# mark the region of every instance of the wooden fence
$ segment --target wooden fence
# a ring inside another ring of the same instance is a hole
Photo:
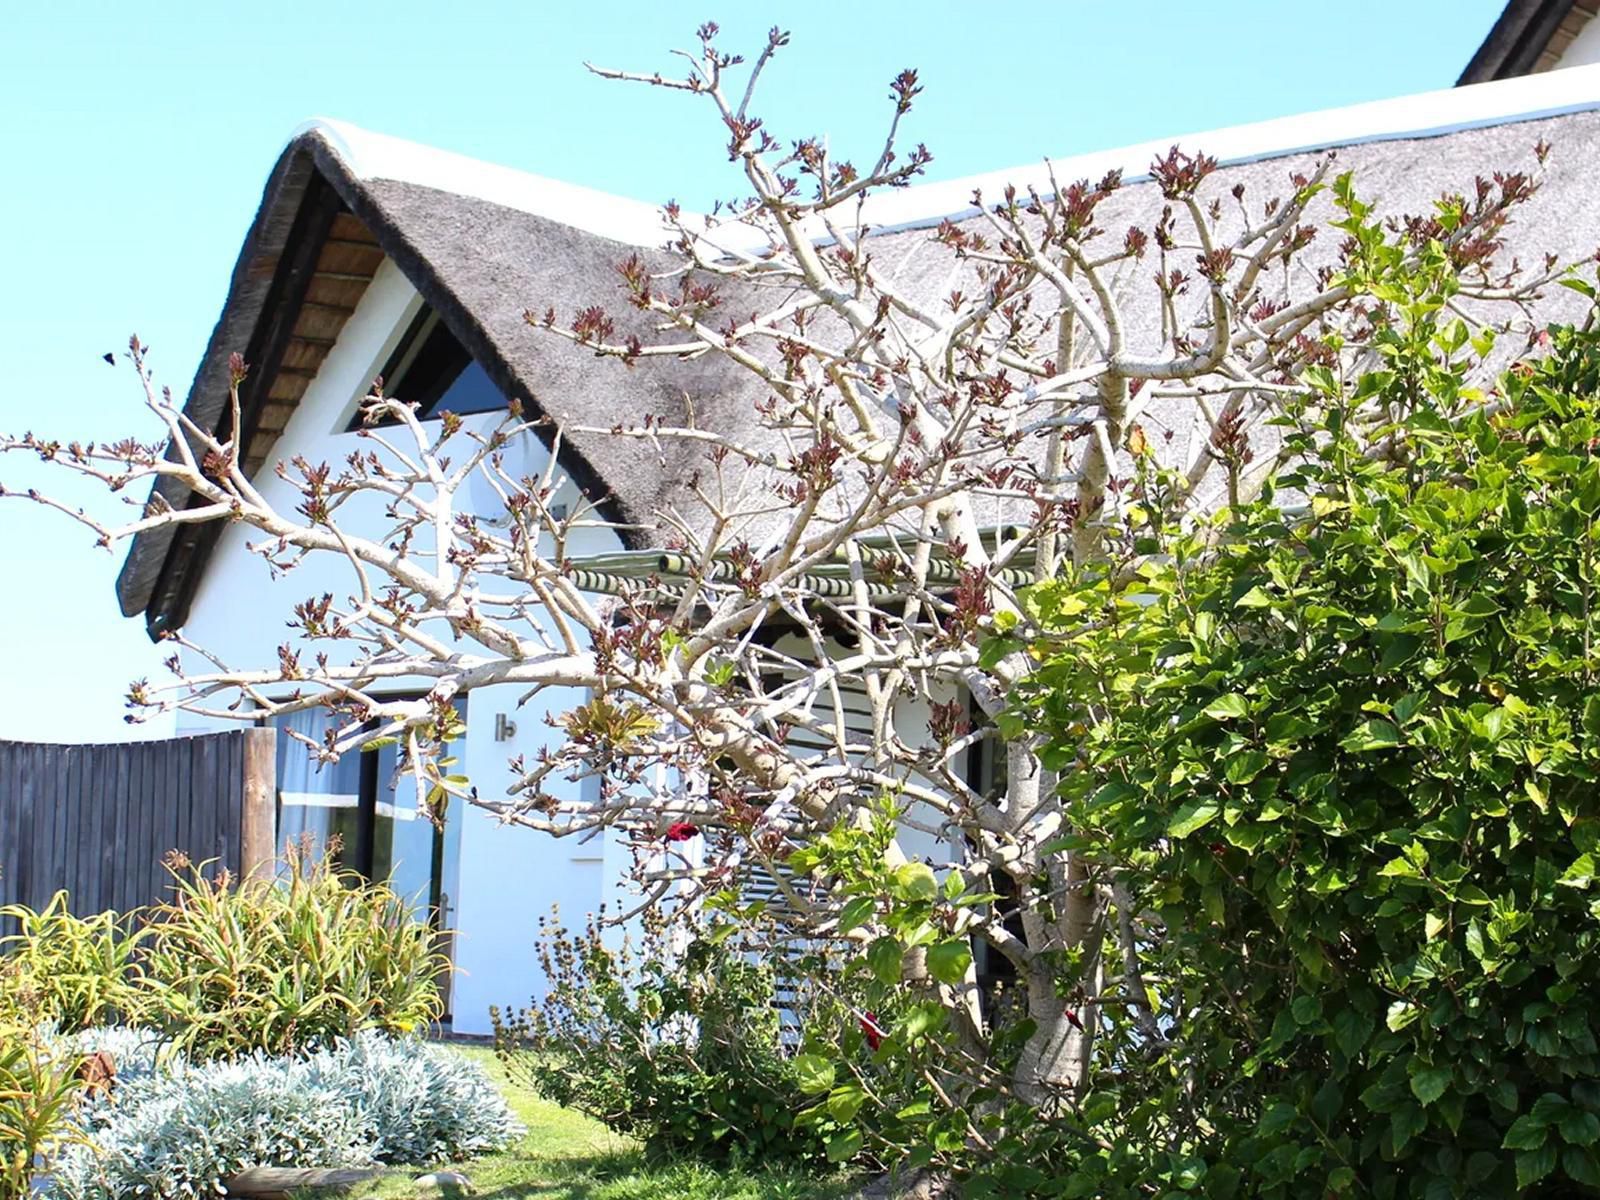
[[[0,903],[43,907],[57,890],[67,889],[73,911],[83,915],[109,909],[124,911],[162,898],[169,879],[160,862],[169,851],[180,850],[197,862],[215,858],[236,874],[263,869],[273,856],[275,831],[275,731],[263,728],[243,728],[226,732],[139,743],[70,745],[0,742]]]

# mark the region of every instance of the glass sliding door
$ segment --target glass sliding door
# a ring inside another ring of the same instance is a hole
[[[425,811],[419,811],[416,782],[412,774],[398,774],[399,748],[391,744],[375,751],[375,789],[372,816],[372,854],[367,874],[374,879],[386,879],[396,892],[412,903],[419,914],[440,911],[443,887],[444,831],[432,822]]]
[[[415,777],[400,771],[399,747],[393,744],[346,755],[336,763],[317,764],[309,747],[295,733],[320,746],[335,720],[322,709],[276,717],[272,723],[277,728],[278,808],[277,846],[303,842],[314,856],[323,856],[370,879],[384,881],[412,905],[416,915],[445,933],[444,948],[449,952],[461,822],[460,803],[451,801],[441,829],[419,807]],[[440,982],[448,1003],[449,976]]]

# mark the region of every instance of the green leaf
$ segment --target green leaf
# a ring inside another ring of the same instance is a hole
[[[1557,1158],[1557,1148],[1553,1143],[1530,1152],[1519,1153],[1516,1158],[1516,1169],[1517,1185],[1519,1189],[1526,1190],[1550,1174],[1555,1169]]]
[[[1548,812],[1548,799],[1545,791],[1536,780],[1529,778],[1524,780],[1523,787],[1526,794],[1541,813]]]
[[[1544,1145],[1548,1135],[1548,1130],[1545,1124],[1531,1114],[1524,1114],[1516,1119],[1508,1129],[1502,1141],[1502,1149],[1522,1151],[1533,1150]]]
[[[1401,856],[1394,859],[1384,865],[1377,873],[1380,877],[1420,878],[1422,873],[1415,864],[1405,857]]]
[[[1248,714],[1248,703],[1245,697],[1235,692],[1217,698],[1204,708],[1204,715],[1218,721],[1222,721],[1244,717]]]
[[[1400,733],[1397,727],[1389,721],[1375,718],[1365,721],[1342,740],[1340,744],[1342,748],[1355,752],[1364,752],[1392,748],[1402,744]]]
[[[1427,1126],[1428,1118],[1420,1107],[1409,1102],[1401,1105],[1391,1113],[1391,1135],[1393,1140],[1395,1153],[1399,1154],[1406,1144]]]
[[[894,882],[896,890],[901,897],[908,900],[931,901],[937,898],[939,893],[937,878],[931,868],[927,864],[914,862],[901,864],[894,872]]]
[[[926,960],[929,971],[940,982],[953,985],[963,981],[972,961],[971,949],[967,942],[961,939],[951,939],[932,946],[926,952]]]
[[[1239,1194],[1241,1174],[1238,1168],[1228,1163],[1213,1162],[1207,1171],[1204,1182],[1206,1200],[1234,1200]]]
[[[852,1127],[833,1134],[826,1143],[826,1155],[830,1162],[839,1163],[845,1162],[855,1157],[860,1151],[864,1143],[864,1136],[858,1128]]]
[[[1491,961],[1487,949],[1484,931],[1480,922],[1475,919],[1468,923],[1465,939],[1468,950],[1479,963],[1486,966]]]
[[[1600,1164],[1591,1150],[1575,1146],[1569,1146],[1563,1153],[1561,1158],[1562,1166],[1569,1177],[1576,1183],[1591,1188],[1600,1188]]]
[[[837,932],[842,936],[866,923],[874,914],[876,906],[875,897],[857,897],[844,904],[838,921]]]
[[[907,1013],[903,1021],[904,1030],[907,1036],[914,1038],[927,1034],[943,1027],[947,1020],[947,1014],[941,1005],[930,1002],[916,1004]]]
[[[819,1094],[829,1091],[834,1085],[836,1074],[835,1066],[831,1061],[820,1055],[812,1053],[801,1053],[794,1058],[793,1064],[800,1089],[807,1094]]]
[[[1140,795],[1140,790],[1127,782],[1119,780],[1112,780],[1096,790],[1090,802],[1096,809],[1108,807]]]
[[[1572,1145],[1588,1147],[1600,1139],[1600,1118],[1590,1112],[1572,1108],[1558,1123],[1558,1130],[1563,1140]]]
[[[834,1088],[831,1092],[826,1103],[827,1112],[833,1119],[842,1123],[853,1121],[867,1098],[864,1090],[858,1084],[850,1083]]]
[[[1380,659],[1379,668],[1381,672],[1389,672],[1409,661],[1420,649],[1422,642],[1417,635],[1402,632],[1390,639]]]
[[[1175,838],[1183,838],[1188,837],[1214,820],[1219,814],[1219,806],[1215,800],[1194,800],[1179,808],[1169,823],[1167,829],[1168,835]]]
[[[1392,1003],[1387,1011],[1386,1020],[1387,1027],[1392,1031],[1397,1032],[1416,1021],[1421,1014],[1421,1010],[1415,1005],[1403,1000],[1397,1000]]]
[[[980,647],[978,665],[985,670],[992,670],[1008,657],[1024,648],[1024,643],[1012,638],[1000,637],[991,637],[983,640]]]
[[[1600,737],[1600,693],[1590,696],[1585,702],[1582,717],[1582,725],[1585,731],[1592,736]]]
[[[900,982],[904,949],[895,938],[883,937],[871,942],[866,953],[866,960],[869,968],[878,981],[887,986]]]
[[[1373,1030],[1374,1023],[1372,1018],[1353,1008],[1346,1007],[1340,1010],[1333,1020],[1334,1039],[1338,1048],[1345,1056],[1354,1058],[1365,1045]]]
[[[1413,1094],[1424,1106],[1431,1105],[1444,1095],[1453,1077],[1453,1069],[1446,1067],[1424,1067],[1410,1074],[1410,1087]]]
[[[1240,752],[1230,757],[1224,765],[1223,772],[1226,781],[1235,784],[1245,784],[1255,778],[1267,765],[1270,760],[1264,751],[1253,749]]]
[[[1580,889],[1588,889],[1596,872],[1596,866],[1592,855],[1586,853],[1579,856],[1556,881],[1558,885]]]
[[[1299,1116],[1298,1111],[1293,1105],[1281,1102],[1272,1105],[1261,1117],[1258,1129],[1262,1135],[1269,1136],[1281,1132],[1295,1122]]]
[[[1262,608],[1271,607],[1274,602],[1273,598],[1260,587],[1256,586],[1251,588],[1235,602],[1235,608]]]

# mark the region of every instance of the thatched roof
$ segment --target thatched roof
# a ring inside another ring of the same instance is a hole
[[[1554,68],[1585,26],[1600,10],[1600,0],[1508,0],[1506,6],[1458,79],[1458,86],[1511,78]]]
[[[688,397],[702,426],[749,433],[755,426],[751,381],[709,356],[688,363],[653,361],[631,370],[526,327],[522,313],[554,305],[563,315],[598,301],[624,319],[615,266],[630,251],[662,241],[658,220],[647,206],[330,124],[317,124],[293,138],[272,173],[185,410],[200,424],[215,429],[225,414],[228,353],[242,349],[253,363],[285,361],[270,340],[294,344],[309,326],[297,305],[328,247],[306,246],[341,221],[356,221],[411,281],[504,392],[555,418],[606,427],[653,414],[680,419]],[[1527,165],[1532,144],[1541,137],[1555,144],[1549,180],[1512,232],[1513,250],[1534,261],[1547,251],[1569,258],[1585,256],[1600,242],[1600,194],[1589,173],[1600,149],[1600,67],[1579,69],[1182,138],[1184,146],[1217,155],[1225,165],[1207,186],[1222,196],[1239,181],[1257,198],[1284,193],[1290,173],[1307,170],[1319,151],[1339,146],[1340,167],[1355,170],[1360,191],[1389,211],[1423,211],[1440,193],[1469,190],[1476,175]],[[568,469],[593,496],[604,497],[632,550],[659,544],[655,516],[672,504],[694,472],[695,450],[672,447],[664,465],[655,448],[633,439],[583,434],[567,439]],[[878,266],[911,295],[943,296],[951,286],[948,259],[929,250],[926,229],[945,216],[966,217],[974,183],[997,195],[1002,181],[1041,181],[1038,167],[884,195],[872,210]],[[124,613],[145,612],[152,633],[181,624],[215,539],[216,523],[150,532],[135,541],[117,586]],[[1112,165],[1124,168],[1129,183],[1102,212],[1110,226],[1153,222],[1163,203],[1143,172],[1162,142],[1056,162],[1057,178],[1097,177]],[[262,374],[250,381],[249,460],[264,460],[296,390]],[[364,286],[352,271],[338,273],[349,289]],[[332,304],[323,316],[343,321]]]

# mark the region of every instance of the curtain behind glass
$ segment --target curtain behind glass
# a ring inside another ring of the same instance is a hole
[[[314,709],[275,718],[273,723],[280,732],[277,743],[278,800],[279,804],[277,843],[280,849],[290,842],[308,842],[314,856],[326,853],[331,839],[337,837],[342,846],[334,861],[349,862],[356,849],[359,817],[360,755],[348,754],[335,763],[317,763],[304,743],[289,735],[291,730],[321,745],[333,718],[326,710]]]

